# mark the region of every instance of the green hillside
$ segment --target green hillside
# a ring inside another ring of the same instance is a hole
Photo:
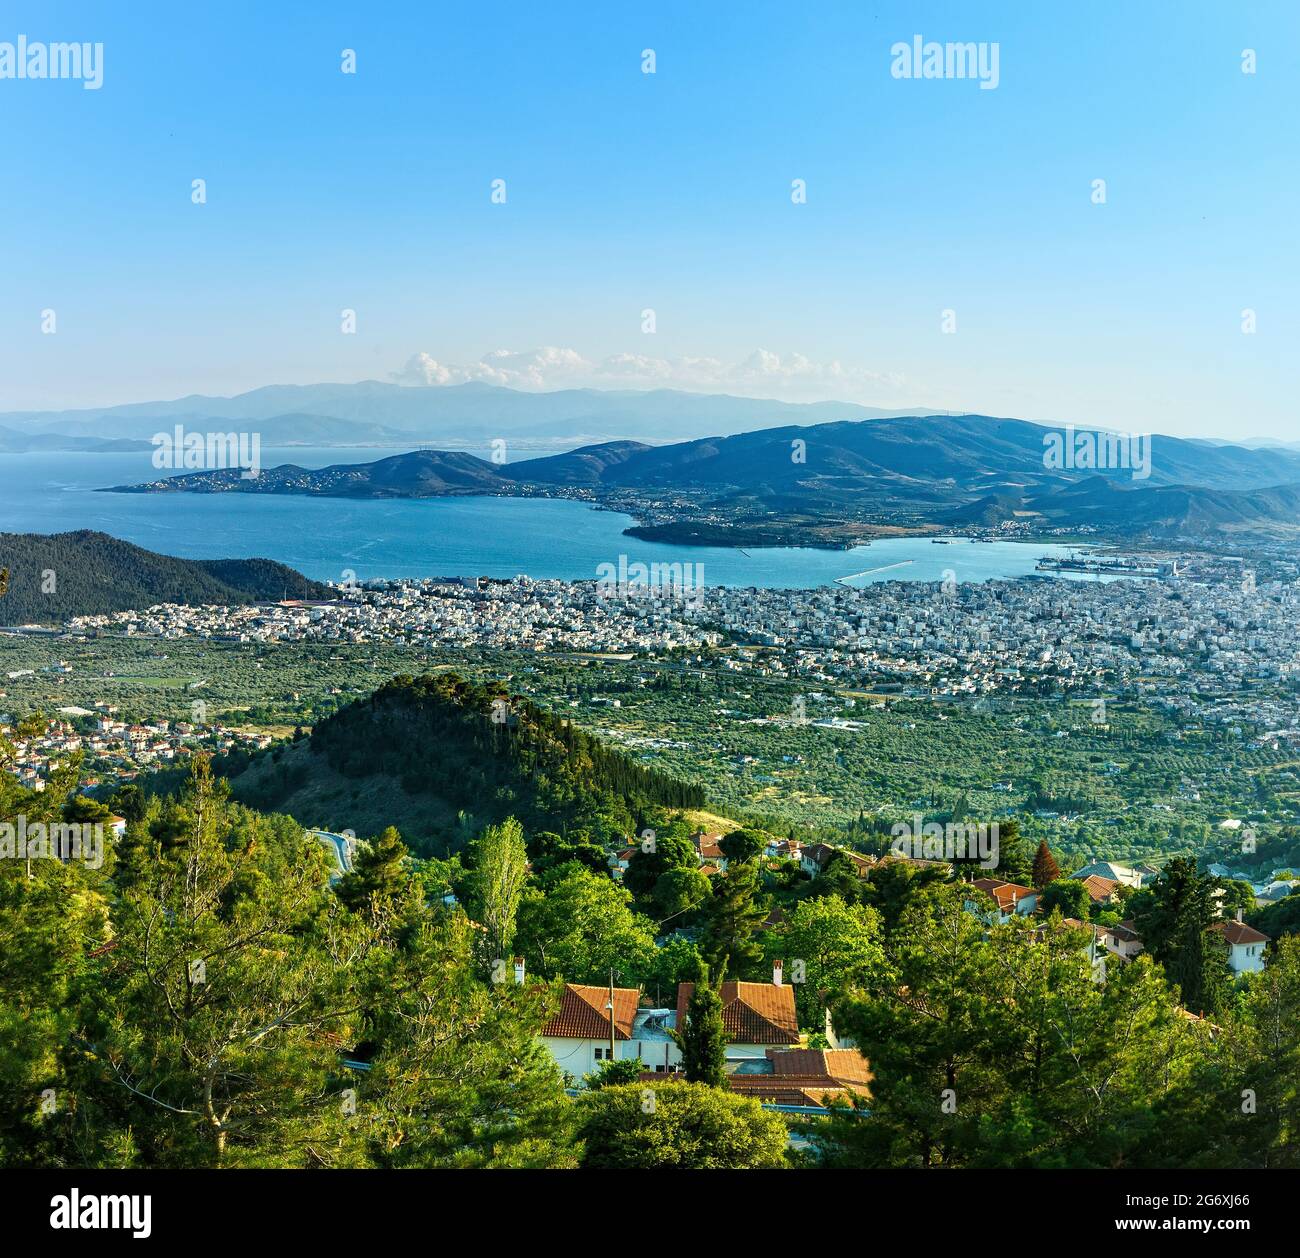
[[[144,608],[161,603],[238,605],[287,598],[329,598],[329,588],[282,564],[265,559],[189,560],[158,554],[99,532],[85,530],[59,534],[0,533],[0,569],[8,569],[8,587],[0,598],[0,624],[58,624],[70,617]]]
[[[501,688],[473,685],[450,673],[416,678],[399,677],[320,723],[308,738],[257,757],[235,756],[220,765],[238,799],[260,809],[287,812],[306,825],[368,836],[395,824],[412,847],[421,853],[442,855],[455,850],[487,824],[515,815],[529,834],[553,833],[568,843],[621,844],[650,807],[701,808],[705,802],[702,790],[640,766],[570,723]]]

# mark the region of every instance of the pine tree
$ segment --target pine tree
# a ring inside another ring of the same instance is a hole
[[[1059,867],[1044,839],[1040,843],[1033,862],[1032,873],[1033,886],[1037,889],[1042,889],[1059,878],[1060,872]]]
[[[743,975],[749,972],[762,955],[762,950],[752,937],[767,917],[767,909],[757,900],[759,890],[756,866],[746,862],[719,878],[712,897],[705,909],[706,919],[702,950],[713,967],[726,967],[734,974]]]
[[[338,898],[352,910],[366,914],[372,920],[377,920],[404,889],[407,881],[402,864],[409,853],[397,830],[391,826],[386,828],[375,842],[358,853],[353,870],[340,880],[337,889]]]
[[[1166,980],[1179,988],[1184,1006],[1195,1013],[1213,1013],[1225,990],[1226,950],[1218,939],[1206,935],[1218,916],[1217,880],[1200,874],[1193,859],[1181,857],[1171,860],[1134,910],[1135,927],[1143,938],[1146,952],[1165,969]]]

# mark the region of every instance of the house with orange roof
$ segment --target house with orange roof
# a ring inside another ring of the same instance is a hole
[[[611,854],[609,859],[611,876],[617,881],[623,877],[629,867],[630,862],[640,849],[638,846],[632,845],[619,850]]]
[[[993,878],[979,878],[970,883],[972,890],[981,894],[968,896],[964,906],[967,910],[990,924],[994,922],[1005,923],[1015,916],[1032,914],[1037,907],[1038,893],[1035,889]]]
[[[611,1016],[612,1011],[613,1055],[614,1059],[638,1056],[633,1043],[633,1032],[640,1000],[640,990],[633,988],[613,988],[613,1011],[610,1007],[610,989],[606,987],[566,983],[562,993],[559,1010],[541,1029],[540,1038],[563,1071],[577,1079],[595,1070],[598,1063],[610,1058]]]
[[[1118,888],[1122,885],[1118,880],[1109,878],[1094,874],[1078,879],[1084,887],[1091,901],[1095,904],[1105,904],[1112,901]]]
[[[769,1049],[764,1060],[745,1063],[727,1078],[730,1090],[768,1104],[822,1107],[828,1099],[869,1098],[872,1076],[867,1059],[855,1049]]]
[[[1235,975],[1263,972],[1265,966],[1265,948],[1272,938],[1243,922],[1240,909],[1235,920],[1216,923],[1209,928],[1222,936],[1229,947],[1228,965]]]
[[[770,839],[765,850],[764,855],[770,859],[781,860],[792,859],[796,861],[800,860],[803,846],[800,840],[792,838],[774,838]]]
[[[558,1012],[542,1027],[538,1036],[564,1073],[579,1081],[606,1060],[640,1060],[648,1072],[666,1073],[680,1064],[681,1056],[672,1035],[676,1016],[672,1009],[641,1008],[642,993],[636,988],[613,988],[613,1049],[611,1057],[610,987],[565,983]],[[523,982],[523,958],[515,958],[516,982]]]
[[[870,1083],[873,1077],[866,1059],[854,1049],[816,1049],[770,1049],[764,1058],[748,1060],[727,1076],[727,1085],[732,1092],[758,1101],[763,1104],[809,1108],[825,1108],[829,1102],[870,1097]],[[643,1071],[641,1081],[648,1085],[685,1082],[685,1073],[675,1072],[664,1077]]]
[[[782,982],[762,983],[728,981],[721,985],[722,1020],[728,1039],[726,1047],[727,1069],[731,1071],[748,1062],[765,1059],[769,1050],[801,1045],[803,1040],[798,1028],[793,989]],[[687,1009],[695,984],[683,981],[678,987],[675,1026],[680,1029],[686,1025]],[[781,973],[778,965],[774,972]]]
[[[725,872],[727,865],[727,859],[720,845],[723,835],[719,833],[709,834],[701,830],[696,832],[691,839],[696,851],[698,862],[702,865],[711,864],[719,870]]]

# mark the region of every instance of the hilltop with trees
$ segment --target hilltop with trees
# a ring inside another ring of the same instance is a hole
[[[552,863],[572,858],[600,866],[651,807],[696,808],[704,804],[702,790],[640,765],[572,724],[499,686],[478,686],[448,673],[395,679],[319,723],[307,739],[254,759],[243,753],[223,760],[218,769],[232,778],[235,797],[262,810],[287,811],[307,822],[367,836],[395,824],[409,844],[422,855],[446,855],[459,850],[485,826],[516,817],[535,844],[529,856]]]
[[[0,568],[8,569],[8,587],[0,601],[0,623],[15,625],[31,623],[59,624],[74,616],[104,614],[170,603],[196,605],[239,605],[285,599],[326,599],[333,596],[328,586],[309,579],[288,566],[266,559],[190,560],[159,554],[99,532],[83,530],[53,535],[0,533]]]

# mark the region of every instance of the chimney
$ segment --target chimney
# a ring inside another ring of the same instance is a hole
[[[525,980],[525,959],[521,956],[516,956],[513,960],[515,983],[522,986]]]
[[[1236,912],[1236,922],[1239,924],[1243,922],[1243,910],[1239,907]]]
[[[778,987],[782,985],[783,969],[783,959],[776,959],[773,963],[773,983]]]

